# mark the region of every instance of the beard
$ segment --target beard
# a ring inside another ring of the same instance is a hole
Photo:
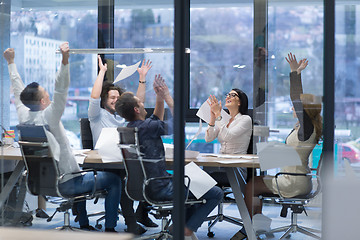
[[[115,108],[114,110],[110,105],[106,104],[105,105],[105,109],[111,113],[111,114],[115,114],[116,110],[115,112]]]

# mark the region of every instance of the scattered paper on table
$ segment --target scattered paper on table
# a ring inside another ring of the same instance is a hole
[[[191,162],[184,167],[184,174],[190,178],[190,184],[189,189],[194,196],[198,199],[200,198],[208,191],[218,183],[212,178],[212,177],[193,162]],[[186,178],[185,181],[185,185],[189,184],[188,183]]]
[[[231,159],[233,160],[219,160],[215,161],[218,163],[225,164],[232,164],[241,163],[245,163],[249,162],[249,159],[239,159],[235,160]]]
[[[119,134],[117,130],[117,128],[103,128],[101,132],[95,147],[100,155],[102,159],[102,162],[106,163],[107,162],[115,162],[122,161],[122,155],[118,146],[119,140]]]
[[[121,71],[118,75],[113,83],[115,83],[124,79],[130,76],[136,72],[141,62],[141,61],[138,62],[133,65],[129,66],[128,66],[122,69]]]
[[[168,144],[164,143],[165,154],[165,158],[169,158],[170,159],[174,158],[174,145],[172,144]],[[199,152],[198,151],[186,150],[185,151],[185,158],[189,159],[193,158],[197,158],[199,154]]]
[[[201,152],[200,157],[218,157],[219,154],[211,153],[202,153]]]
[[[299,156],[294,148],[290,146],[283,143],[265,142],[257,143],[257,145],[260,167],[262,171],[274,168],[279,168],[289,166],[297,166],[302,164]]]
[[[75,157],[76,162],[79,164],[83,164],[86,157],[87,157],[86,153],[92,150],[90,149],[73,149],[73,153]]]

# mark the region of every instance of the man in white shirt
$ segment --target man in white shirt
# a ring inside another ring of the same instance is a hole
[[[20,124],[49,125],[49,143],[55,158],[58,162],[60,174],[68,174],[63,180],[58,187],[63,194],[69,195],[92,191],[94,184],[94,178],[93,173],[87,173],[83,175],[71,175],[67,173],[72,173],[81,171],[74,157],[63,126],[61,122],[61,117],[65,109],[67,98],[68,89],[70,84],[69,61],[69,44],[66,42],[60,45],[60,49],[62,56],[62,63],[58,74],[55,81],[55,88],[53,98],[51,102],[48,92],[36,82],[29,83],[25,88],[14,62],[15,56],[15,49],[9,48],[4,51],[4,58],[7,60],[11,83],[15,97],[15,103]],[[120,201],[121,183],[120,179],[116,174],[104,172],[98,172],[96,189],[106,189],[108,193],[105,199],[105,209],[106,213],[105,220],[105,231],[113,232],[117,222],[117,211]],[[79,222],[81,229],[93,230],[88,221],[86,210],[86,204],[85,201],[78,203]]]

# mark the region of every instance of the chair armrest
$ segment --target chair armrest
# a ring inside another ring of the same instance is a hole
[[[89,172],[93,172],[94,180],[94,186],[91,192],[90,198],[93,198],[95,195],[96,190],[97,174],[97,170],[93,169],[85,169],[87,170],[83,170],[75,172],[63,174],[58,178],[58,183],[66,176],[71,175],[75,175]]]
[[[18,141],[19,145],[31,146],[40,147],[47,147],[49,146],[48,142],[36,142],[22,141],[20,140]]]
[[[171,179],[174,177],[172,176],[164,176],[162,177],[156,177],[150,178],[145,181],[143,192],[144,194],[144,190],[145,192],[147,186],[149,185],[151,181],[165,179]],[[189,193],[189,187],[191,179],[187,176],[186,175],[183,177],[188,179],[188,183],[189,184],[185,185],[186,190],[186,194],[185,201],[189,200],[188,199]]]
[[[321,190],[321,180],[319,175],[318,174],[308,173],[292,173],[284,172],[280,172],[275,175],[276,186],[278,191],[278,195],[282,198],[284,199],[285,197],[282,196],[280,190],[280,188],[278,184],[278,177],[282,175],[299,176],[303,176],[316,177],[317,183],[318,183],[317,188],[317,189],[313,195],[316,196]]]

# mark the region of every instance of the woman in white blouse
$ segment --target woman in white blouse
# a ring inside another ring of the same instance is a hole
[[[211,117],[208,128],[206,132],[205,139],[206,142],[210,142],[217,138],[221,145],[220,153],[225,154],[246,154],[250,141],[252,130],[252,118],[247,114],[248,110],[248,99],[246,94],[242,91],[240,89],[234,88],[226,96],[225,107],[229,110],[230,120],[226,120],[222,118],[221,113],[222,108],[221,101],[218,101],[215,96],[211,95],[210,96],[207,101],[211,109]],[[245,169],[242,169],[244,179],[246,179],[246,173]]]

